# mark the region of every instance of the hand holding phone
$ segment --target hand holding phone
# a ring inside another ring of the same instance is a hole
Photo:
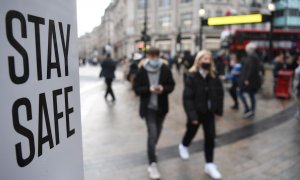
[[[159,85],[152,85],[150,88],[150,92],[157,94],[161,94],[163,90],[163,86]]]

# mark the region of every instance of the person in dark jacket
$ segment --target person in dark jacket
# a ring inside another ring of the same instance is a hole
[[[188,148],[196,134],[198,129],[201,123],[203,125],[204,135],[204,147],[206,164],[205,167],[205,172],[210,176],[215,179],[220,179],[221,175],[216,166],[213,162],[215,142],[215,115],[221,116],[223,113],[223,104],[224,94],[222,82],[216,74],[211,52],[205,50],[201,50],[197,55],[195,59],[194,65],[190,69],[187,75],[183,95],[184,108],[188,119],[187,125],[187,129],[181,143],[178,148],[179,148],[179,153],[181,158],[186,160],[189,159],[189,155]]]
[[[138,70],[138,65],[142,59],[143,55],[139,53],[134,53],[131,60],[130,61],[129,71],[127,75],[127,79],[131,84],[132,90],[134,87],[134,80],[136,76],[136,74]]]
[[[100,75],[100,77],[104,77],[105,78],[105,82],[107,87],[105,95],[105,99],[107,99],[107,96],[110,94],[112,98],[112,101],[115,101],[116,99],[114,93],[112,89],[112,84],[114,77],[115,79],[115,74],[116,64],[114,60],[112,59],[111,58],[110,54],[108,54],[106,58],[101,64],[102,69]]]
[[[244,106],[244,112],[243,117],[246,118],[252,117],[255,113],[256,103],[255,95],[260,88],[261,86],[261,65],[260,60],[255,51],[256,49],[256,45],[252,43],[248,43],[246,47],[247,56],[243,63],[241,71],[240,76],[239,82],[240,90],[239,94]],[[245,92],[249,95],[251,103],[251,107],[249,109],[249,106],[244,95]]]
[[[194,62],[194,57],[192,56],[190,51],[184,51],[181,63],[182,64],[184,69],[183,68],[184,73],[183,75],[184,77],[184,80],[188,71],[192,66]]]
[[[280,53],[276,56],[275,55],[274,64],[273,73],[274,79],[277,79],[278,75],[278,73],[280,70],[284,70],[286,69],[286,65],[284,59],[284,55],[282,52]]]
[[[147,58],[141,61],[135,80],[135,90],[136,94],[140,96],[140,116],[145,119],[148,135],[148,139],[147,143],[149,164],[148,171],[151,179],[156,179],[160,178],[160,174],[157,168],[157,161],[155,151],[155,147],[158,142],[161,133],[164,120],[169,108],[168,101],[168,95],[173,91],[175,84],[170,70],[167,65],[166,61],[159,58],[159,50],[155,48],[150,48],[147,52]]]

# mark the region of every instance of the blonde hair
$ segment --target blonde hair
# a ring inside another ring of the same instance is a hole
[[[210,51],[206,50],[200,50],[202,51],[198,52],[195,58],[193,66],[189,69],[189,72],[196,72],[198,71],[200,67],[199,65],[199,61],[201,61],[205,54],[206,55],[211,55],[212,57],[212,53]],[[216,74],[215,76],[215,66],[213,61],[211,58],[211,64],[210,68],[209,73],[212,78],[215,78]]]

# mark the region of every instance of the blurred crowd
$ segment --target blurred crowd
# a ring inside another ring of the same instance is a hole
[[[252,43],[248,43],[246,47],[244,55],[224,50],[213,52],[205,50],[192,54],[188,51],[177,53],[173,56],[169,53],[160,52],[160,50],[152,47],[144,54],[140,52],[133,53],[129,59],[125,57],[115,60],[108,54],[102,60],[81,60],[82,65],[88,63],[92,65],[96,65],[100,64],[101,70],[99,77],[105,78],[106,90],[104,97],[107,101],[110,94],[113,103],[116,99],[112,86],[112,83],[115,77],[115,71],[119,65],[124,72],[124,76],[131,84],[134,91],[140,98],[140,106],[139,113],[142,119],[145,119],[148,134],[147,138],[147,149],[149,164],[148,171],[150,178],[155,179],[159,178],[160,174],[158,169],[155,149],[161,133],[164,120],[169,109],[168,100],[168,96],[175,88],[176,83],[173,78],[173,73],[177,73],[182,76],[184,84],[183,101],[183,106],[186,113],[187,119],[186,131],[178,148],[180,157],[185,160],[189,159],[189,155],[188,148],[196,134],[201,123],[204,133],[204,153],[206,162],[204,171],[210,176],[215,179],[220,179],[222,176],[217,167],[213,162],[215,142],[215,118],[223,115],[224,91],[224,81],[231,86],[227,89],[232,99],[231,110],[239,110],[241,101],[243,108],[243,118],[250,119],[255,116],[256,104],[256,95],[261,88],[264,82],[265,68],[266,63],[273,67],[274,87],[274,95],[279,97],[291,97],[291,93],[295,97],[300,100],[300,57],[299,53],[284,52],[276,52],[274,58],[271,63],[265,60],[265,53],[258,52],[256,44]],[[296,115],[300,120],[300,108]]]

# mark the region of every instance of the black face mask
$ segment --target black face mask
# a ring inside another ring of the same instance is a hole
[[[211,64],[212,63],[202,63],[201,67],[205,70],[210,70]]]

